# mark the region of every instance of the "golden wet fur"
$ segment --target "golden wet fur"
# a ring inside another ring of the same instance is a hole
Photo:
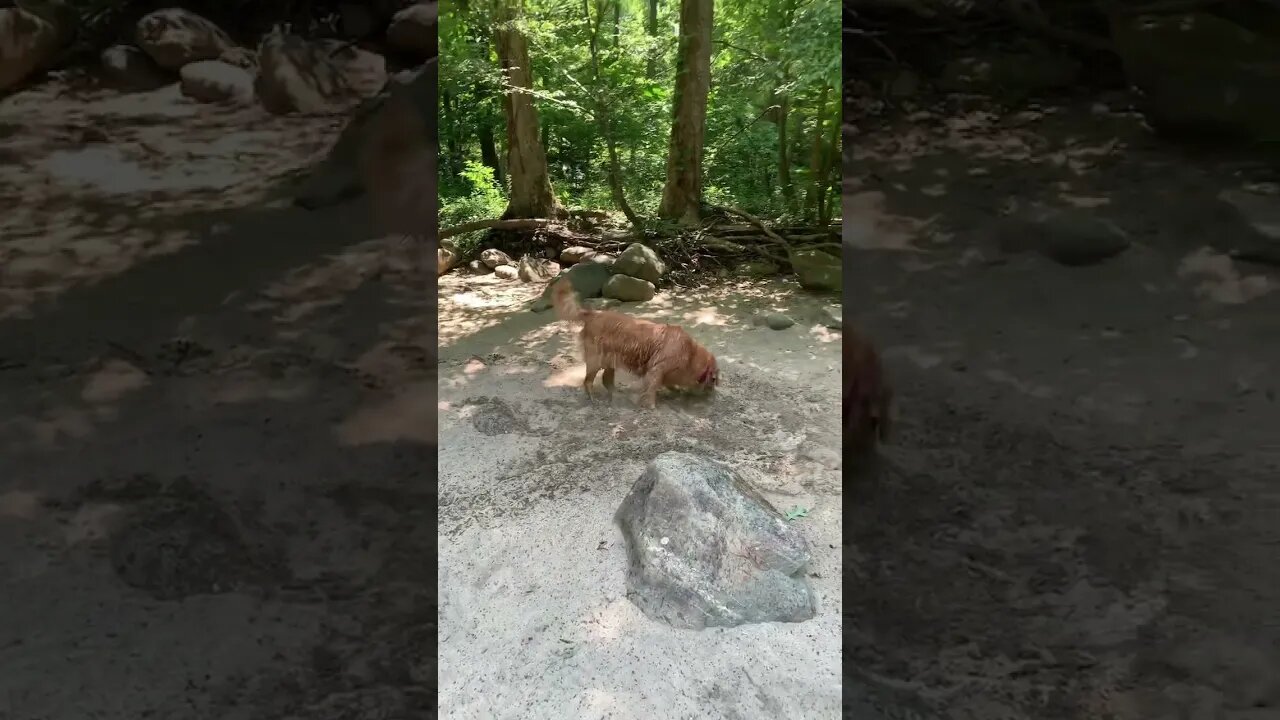
[[[889,438],[893,392],[886,379],[879,356],[871,342],[846,324],[843,329],[843,424],[845,448],[856,453],[873,451],[877,442],[886,442]]]
[[[681,327],[638,319],[618,312],[589,310],[581,307],[570,282],[561,279],[552,290],[552,302],[560,319],[583,323],[580,335],[586,369],[583,387],[590,398],[596,374],[603,370],[603,385],[610,399],[613,393],[615,369],[620,367],[640,377],[643,385],[640,402],[643,407],[654,408],[658,390],[664,387],[680,387],[710,390],[718,385],[718,365],[714,355],[698,343]]]

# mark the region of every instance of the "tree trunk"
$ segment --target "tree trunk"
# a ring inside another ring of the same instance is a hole
[[[495,13],[495,44],[506,87],[503,103],[507,124],[507,170],[510,181],[509,203],[502,219],[562,217],[563,211],[554,194],[549,176],[545,149],[540,140],[538,115],[530,91],[533,84],[527,41],[520,30],[512,24],[517,15],[517,0],[500,0]]]
[[[657,38],[657,22],[658,0],[648,0],[647,7],[646,30],[650,38]],[[649,51],[646,63],[646,77],[652,79],[656,74],[656,63],[657,49]]]
[[[824,116],[829,88],[824,84],[815,107],[813,135],[810,157],[810,178],[805,203],[805,218],[813,219],[816,215],[824,181],[822,177],[823,165]]]
[[[795,194],[790,172],[790,160],[788,148],[789,141],[788,130],[790,101],[788,94],[784,94],[779,97],[779,105],[777,126],[778,130],[778,157],[777,180],[787,207],[794,206]],[[782,77],[782,85],[787,84],[789,75],[785,68]]]
[[[686,224],[696,223],[699,218],[699,207],[702,197],[702,163],[704,147],[707,103],[710,81],[710,63],[713,10],[713,0],[681,0],[679,46],[673,107],[673,118],[667,162],[667,175],[659,210],[660,217]]]
[[[494,170],[494,179],[499,186],[503,186],[504,178],[503,172],[500,162],[492,125],[484,123],[479,126],[478,133],[482,163]]]
[[[640,227],[641,221],[627,202],[621,179],[621,170],[616,143],[611,131],[608,101],[601,80],[599,58],[599,35],[605,7],[604,0],[597,0],[595,21],[592,23],[588,0],[583,0],[583,9],[586,20],[590,28],[589,46],[593,75],[593,82],[596,101],[595,115],[600,127],[600,131],[605,141],[609,160],[608,180],[614,202],[633,226]],[[620,0],[614,0],[615,14]]]
[[[840,158],[841,104],[842,100],[838,92],[832,104],[833,109],[830,127],[824,149],[825,156],[822,174],[822,184],[819,209],[819,225],[824,227],[829,224],[832,214],[832,189],[836,184],[834,171]]]

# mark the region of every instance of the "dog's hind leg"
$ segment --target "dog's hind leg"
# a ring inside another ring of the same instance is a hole
[[[611,367],[607,367],[603,369],[602,383],[606,391],[606,397],[611,403],[614,391],[615,368]]]

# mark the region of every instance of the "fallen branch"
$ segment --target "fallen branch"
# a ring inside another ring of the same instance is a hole
[[[485,229],[512,230],[527,230],[548,227],[553,221],[545,219],[489,219],[466,223],[448,228],[441,229],[438,234],[438,239],[442,240],[460,234]]]
[[[781,236],[766,226],[764,222],[758,218],[742,210],[727,206],[709,205],[709,207],[731,214],[739,216],[747,220],[762,230],[771,240],[785,248],[790,248],[789,243]]]

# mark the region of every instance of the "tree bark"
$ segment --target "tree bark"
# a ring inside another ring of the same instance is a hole
[[[699,218],[699,207],[702,197],[702,164],[705,136],[707,101],[710,83],[710,61],[713,15],[713,0],[681,0],[680,21],[680,35],[673,107],[673,118],[667,162],[667,175],[659,210],[659,217],[685,224],[695,224]]]
[[[482,123],[478,129],[478,135],[482,162],[494,171],[495,180],[499,186],[503,186],[504,178],[503,172],[500,162],[494,134],[493,127],[486,123]]]
[[[824,118],[829,86],[823,85],[815,107],[813,135],[810,156],[810,179],[805,202],[805,214],[807,219],[812,219],[816,216],[824,183],[823,176],[823,162]]]
[[[840,158],[841,104],[842,100],[838,92],[833,100],[833,110],[827,139],[824,149],[825,156],[822,174],[822,183],[819,210],[819,225],[825,226],[829,223],[832,216],[832,202],[831,189],[838,184],[835,180],[836,176],[835,169]]]
[[[564,211],[554,194],[549,176],[545,149],[540,139],[538,115],[530,92],[533,82],[527,40],[514,23],[518,15],[517,0],[499,0],[495,14],[495,44],[506,87],[503,102],[507,123],[507,170],[510,181],[509,202],[502,219],[560,217]]]
[[[647,7],[646,30],[650,38],[657,38],[657,22],[658,0],[648,0]],[[646,63],[646,77],[652,79],[656,74],[656,61],[657,49],[649,51]]]
[[[790,159],[788,149],[788,124],[790,120],[789,110],[790,104],[789,94],[781,94],[779,98],[779,106],[777,123],[778,131],[778,157],[777,180],[786,204],[789,208],[794,205],[795,195],[790,172]],[[789,75],[785,67],[782,74],[782,85],[788,83]]]

